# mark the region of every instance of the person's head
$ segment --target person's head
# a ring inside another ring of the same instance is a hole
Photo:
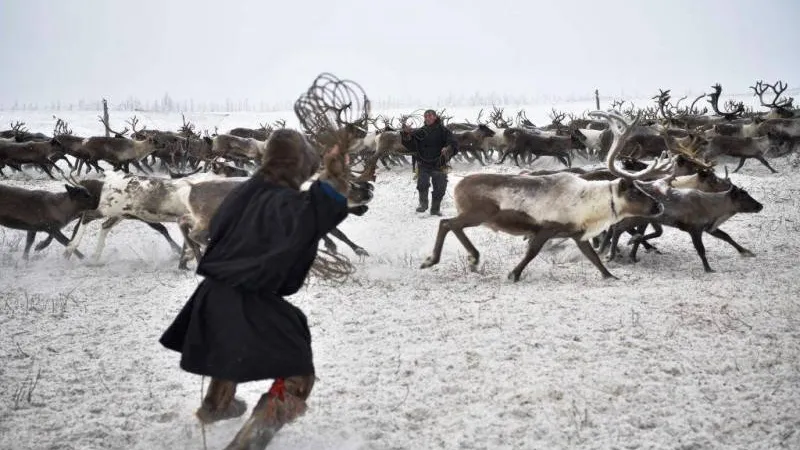
[[[264,176],[267,180],[290,188],[297,189],[319,169],[321,159],[318,153],[308,141],[300,132],[290,129],[278,129],[272,133],[266,145],[259,173]]]
[[[438,117],[436,111],[429,109],[424,112],[424,121],[425,125],[430,126],[434,124],[437,121]]]

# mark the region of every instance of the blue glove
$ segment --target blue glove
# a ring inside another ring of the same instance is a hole
[[[347,199],[333,188],[333,186],[329,183],[324,181],[320,181],[320,187],[323,192],[330,197],[339,203],[347,205]]]

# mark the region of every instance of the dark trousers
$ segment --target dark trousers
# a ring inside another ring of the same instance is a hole
[[[420,166],[417,182],[417,190],[426,195],[432,183],[433,188],[432,197],[432,201],[441,201],[445,195],[448,179],[447,174],[440,170],[435,169],[423,166]]]

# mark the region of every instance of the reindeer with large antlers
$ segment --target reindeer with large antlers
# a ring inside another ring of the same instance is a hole
[[[758,96],[761,105],[771,109],[770,114],[775,118],[791,118],[795,116],[793,105],[794,98],[790,97],[786,98],[780,98],[789,86],[780,80],[773,84],[769,84],[759,80],[755,85],[750,87],[754,91],[754,95]],[[765,103],[764,95],[768,89],[772,91],[773,97],[771,101]]]
[[[509,280],[518,281],[523,270],[536,256],[547,241],[553,238],[564,237],[573,239],[581,251],[606,278],[614,277],[604,266],[588,241],[611,225],[627,217],[638,216],[654,217],[661,213],[662,205],[639,189],[639,179],[657,171],[664,170],[673,163],[669,160],[657,159],[644,170],[634,173],[621,172],[613,159],[629,135],[633,125],[618,115],[594,111],[593,116],[606,118],[614,131],[614,139],[607,163],[609,169],[621,178],[611,181],[589,181],[574,173],[564,172],[539,176],[496,174],[475,174],[464,177],[455,187],[454,194],[458,216],[441,220],[432,255],[420,267],[428,268],[439,263],[445,238],[451,230],[468,252],[470,269],[476,270],[480,254],[464,233],[464,229],[481,225],[513,235],[528,236],[528,249],[524,258],[508,275]],[[561,206],[554,209],[556,203]]]

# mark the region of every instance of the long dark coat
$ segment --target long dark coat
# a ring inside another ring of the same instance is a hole
[[[299,291],[316,256],[319,240],[347,217],[347,201],[328,184],[315,181],[307,192],[301,192],[268,182],[258,174],[227,195],[210,223],[210,242],[196,272],[205,277],[159,341],[167,348],[181,353],[180,367],[188,372],[239,382],[314,374],[310,332],[305,314],[282,297]]]
[[[432,170],[440,170],[444,167],[448,160],[458,152],[458,144],[452,132],[442,124],[441,119],[437,118],[435,122],[431,125],[426,125],[410,133],[402,133],[402,143],[407,150],[415,152],[414,157],[421,168]],[[449,145],[452,152],[448,158],[444,158],[441,153],[442,149]]]

